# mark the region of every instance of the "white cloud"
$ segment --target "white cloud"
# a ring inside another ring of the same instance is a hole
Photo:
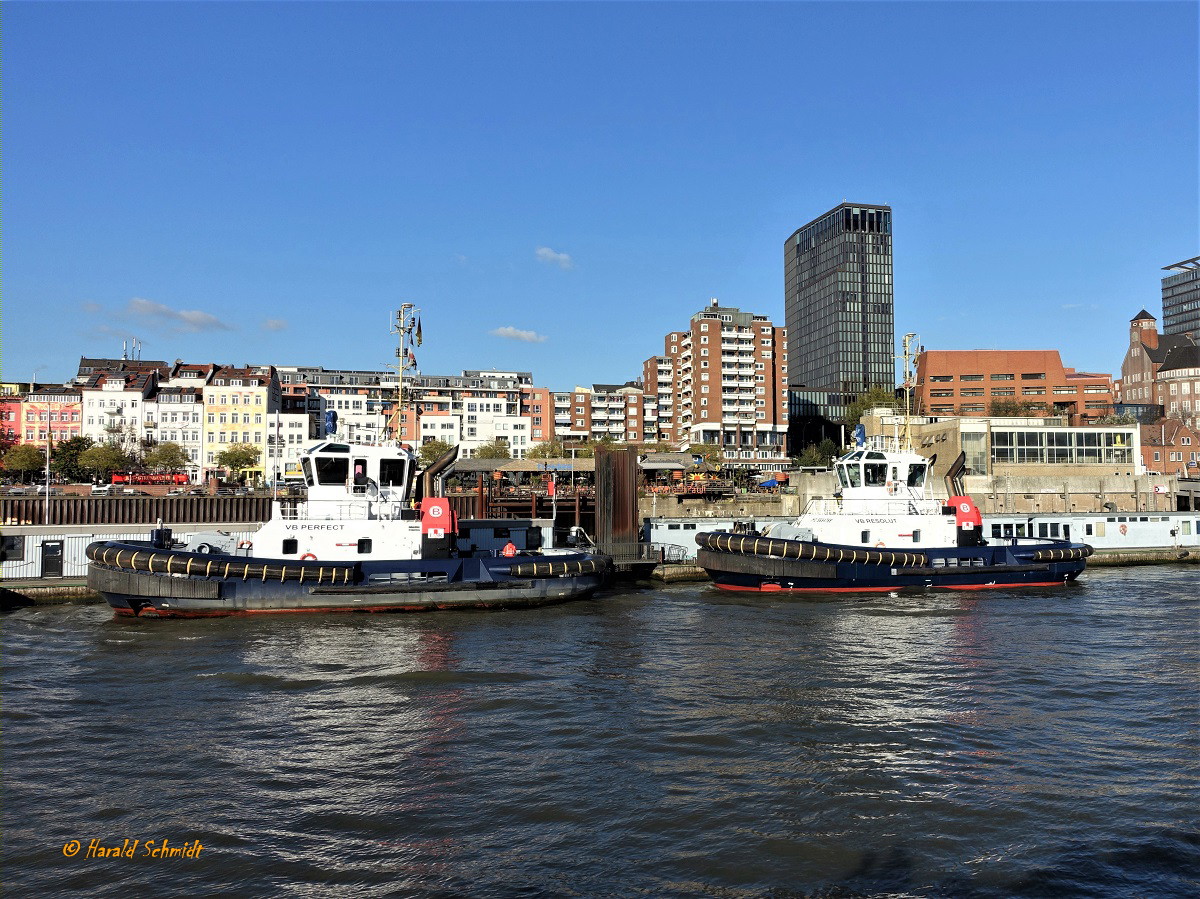
[[[263,322],[262,327],[264,330],[271,331],[281,331],[286,330],[289,326],[288,321],[281,319],[268,319]]]
[[[533,343],[538,343],[546,341],[547,337],[539,334],[531,330],[524,330],[509,326],[505,326],[494,329],[489,333],[495,336],[515,340]]]
[[[197,310],[175,310],[163,304],[136,297],[131,299],[124,312],[124,317],[138,319],[152,326],[158,326],[174,333],[197,333],[209,331],[224,331],[235,330],[232,326],[205,312]]]
[[[561,269],[568,270],[574,268],[574,262],[568,253],[559,253],[548,247],[543,246],[536,248],[535,253],[536,258],[540,261],[550,264],[558,265]]]

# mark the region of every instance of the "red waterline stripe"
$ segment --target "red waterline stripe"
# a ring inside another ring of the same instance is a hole
[[[1003,584],[969,585],[934,585],[935,589],[977,590],[1026,587],[1043,587],[1058,586],[1062,585],[1065,581],[1060,580],[1049,582],[1022,582]]]
[[[746,587],[718,584],[714,584],[720,589],[729,591],[750,592],[888,592],[906,588],[900,586],[866,587],[829,587],[785,588],[778,585],[765,585],[761,587]]]
[[[491,603],[482,603],[474,605],[444,604],[337,607],[304,608],[296,609],[241,609],[222,611],[158,610],[148,607],[138,616],[146,618],[191,618],[214,617],[236,617],[254,615],[285,614],[377,613],[441,611],[459,609],[488,609],[501,607]],[[119,614],[130,615],[129,611],[113,609]]]
[[[741,592],[784,592],[789,593],[840,592],[894,592],[917,589],[972,590],[998,589],[1028,587],[1046,587],[1061,586],[1064,581],[1053,581],[1051,582],[1023,582],[1000,584],[970,585],[924,585],[916,584],[874,587],[798,587],[786,588],[775,585],[764,585],[760,587],[746,587],[717,584],[718,589]]]

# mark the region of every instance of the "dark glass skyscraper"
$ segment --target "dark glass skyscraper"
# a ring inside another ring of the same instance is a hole
[[[874,387],[895,388],[895,361],[892,271],[892,212],[889,206],[843,203],[799,229],[785,241],[785,313],[788,332],[788,384],[792,424],[819,417],[835,422],[844,412],[846,405],[860,394]],[[815,435],[794,431],[794,450]]]
[[[1191,334],[1195,340],[1200,341],[1200,257],[1194,257],[1166,267],[1162,270],[1172,273],[1162,278],[1163,335]]]

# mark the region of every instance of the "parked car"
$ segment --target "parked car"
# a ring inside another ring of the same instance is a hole
[[[108,484],[102,484],[98,485],[93,485],[90,490],[90,496],[107,496],[112,495],[114,489],[112,485]]]

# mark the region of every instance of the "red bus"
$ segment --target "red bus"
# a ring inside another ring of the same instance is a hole
[[[112,478],[112,485],[167,485],[182,486],[190,483],[188,476],[183,473],[151,474],[147,473],[113,473]]]

